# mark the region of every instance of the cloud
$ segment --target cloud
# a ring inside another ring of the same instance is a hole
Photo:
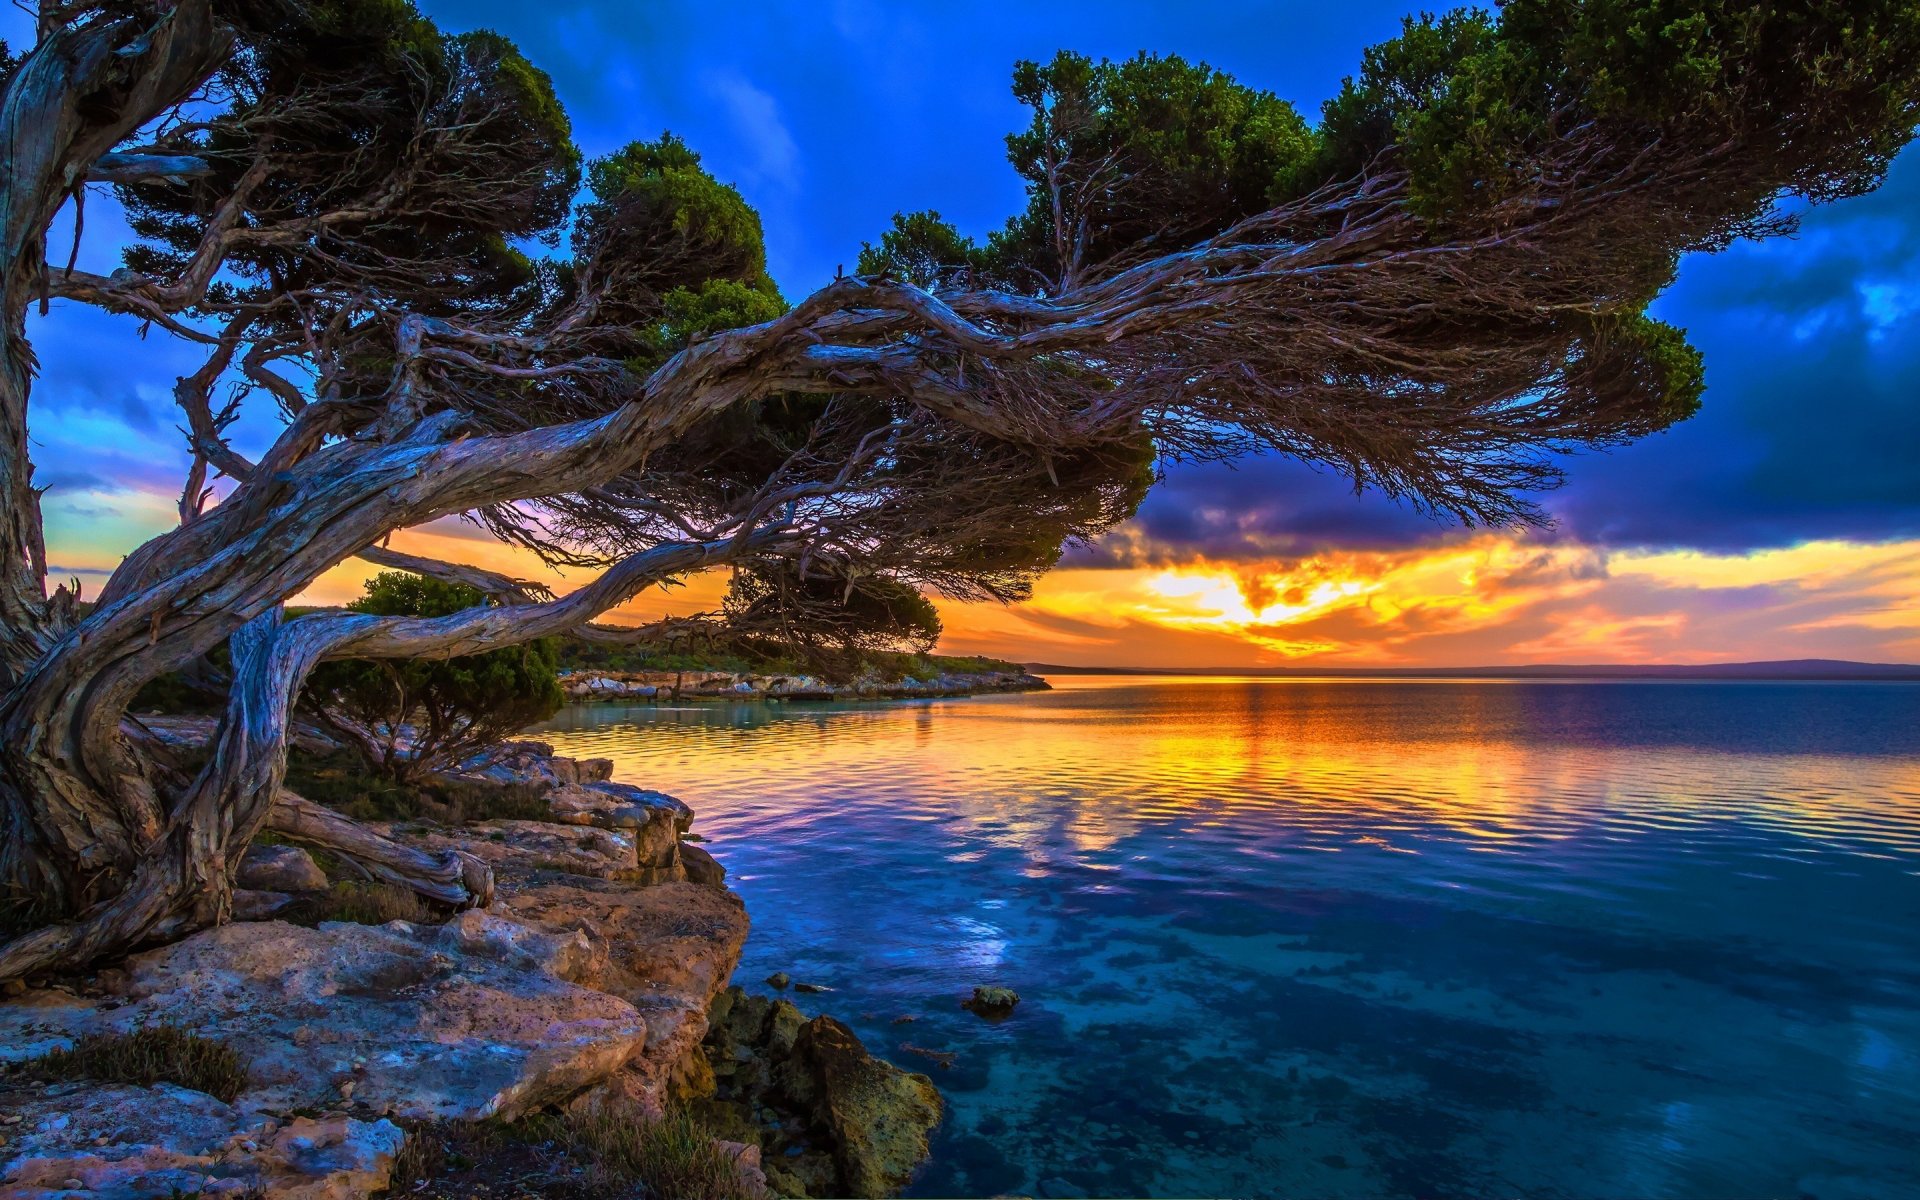
[[[1874,544],[1832,540],[1754,554],[1612,551],[1561,539],[1478,532],[1431,545],[1367,552],[1339,551],[1269,562],[1196,560],[1178,566],[1064,569],[1042,580],[1032,601],[1007,611],[972,605],[943,605],[950,646],[1032,660],[1137,666],[1298,664],[1460,666],[1521,663],[1680,662],[1816,657],[1893,661],[1920,660],[1920,540]]]
[[[790,190],[799,184],[801,172],[799,148],[782,118],[780,106],[773,96],[739,75],[731,72],[717,72],[707,79],[708,91],[720,104],[730,119],[732,130],[746,155],[740,167],[747,182]]]

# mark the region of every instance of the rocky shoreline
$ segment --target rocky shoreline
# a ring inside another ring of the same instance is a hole
[[[335,1200],[371,1196],[402,1184],[396,1167],[444,1132],[550,1114],[661,1113],[673,1105],[724,1118],[724,1136],[745,1194],[882,1196],[905,1185],[941,1112],[932,1083],[872,1057],[841,1023],[728,988],[750,924],[718,861],[686,838],[694,813],[667,794],[610,782],[611,762],[557,757],[543,743],[517,742],[461,768],[464,781],[543,789],[551,820],[490,820],[456,828],[390,821],[380,832],[429,849],[458,848],[488,861],[496,876],[492,906],[422,921],[293,923],[315,888],[343,886],[298,848],[255,845],[239,871],[235,920],[82,978],[43,980],[0,1001],[0,1194],[25,1200],[193,1195]],[[79,1041],[160,1026],[183,1030],[233,1048],[244,1065],[244,1086],[229,1101],[165,1081],[145,1085],[36,1077],[32,1063]],[[782,1156],[763,1174],[762,1147]]]
[[[780,675],[717,671],[578,671],[562,672],[561,687],[570,700],[577,702],[610,701],[814,701],[923,698],[1049,690],[1051,685],[1038,676],[1021,671],[943,672],[923,679],[910,676],[884,677],[870,672],[846,681],[833,681],[807,674]]]

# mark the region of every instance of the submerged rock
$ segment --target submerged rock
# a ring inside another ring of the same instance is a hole
[[[732,986],[715,999],[704,1049],[714,1077],[713,1095],[694,1106],[724,1136],[760,1144],[769,1185],[782,1196],[884,1196],[902,1188],[928,1153],[928,1134],[939,1121],[942,1103],[931,1081],[871,1056],[846,1026],[825,1016],[808,1020],[790,1001],[752,995]]]
[[[791,1055],[776,1077],[788,1098],[804,1109],[830,1142],[844,1195],[881,1198],[903,1187],[929,1152],[928,1136],[940,1119],[943,1104],[929,1077],[903,1071],[869,1054],[850,1028],[824,1015],[807,1022],[798,1032]]]
[[[406,1134],[388,1119],[360,1120],[341,1114],[283,1120],[245,1111],[199,1092],[163,1083],[152,1087],[76,1083],[2,1097],[10,1114],[21,1118],[0,1156],[0,1193],[23,1200],[50,1200],[82,1194],[90,1200],[137,1200],[173,1196],[251,1195],[271,1200],[349,1200],[386,1187]]]
[[[1020,998],[1013,990],[1004,987],[987,985],[975,987],[972,996],[967,1000],[962,1002],[962,1006],[981,1016],[995,1020],[1003,1019],[1008,1016],[1019,1002]]]

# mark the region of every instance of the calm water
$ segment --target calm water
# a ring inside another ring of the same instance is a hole
[[[876,1051],[935,1077],[951,1108],[914,1195],[1169,1196],[1887,1197],[1920,1195],[1920,686],[1897,684],[1186,681],[1064,678],[1050,694],[832,706],[591,707],[564,712],[547,733],[565,753],[613,757],[618,776],[689,800],[755,919],[740,980],[753,986],[776,968],[838,990],[797,1001],[846,1019]],[[993,1026],[956,1007],[973,984],[1012,985],[1025,999],[1007,1022]],[[949,1070],[910,1052],[907,1044],[955,1054]]]

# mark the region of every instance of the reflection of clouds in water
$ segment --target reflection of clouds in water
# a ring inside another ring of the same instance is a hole
[[[883,705],[572,709],[547,734],[566,754],[613,757],[618,777],[688,799],[755,918],[741,979],[781,970],[837,988],[821,1005],[883,1053],[907,1041],[960,1054],[937,1078],[951,1105],[934,1161],[910,1195],[1048,1194],[1047,1179],[1088,1194],[1542,1194],[1582,1200],[1644,1195],[1771,1194],[1920,1194],[1910,1147],[1888,1131],[1920,1127],[1920,1015],[1911,917],[1920,857],[1920,687],[1227,681],[1154,680],[1115,687],[1084,683],[1046,695]],[[974,984],[1004,982],[1027,998],[1009,1021],[990,1025],[957,1007]]]

